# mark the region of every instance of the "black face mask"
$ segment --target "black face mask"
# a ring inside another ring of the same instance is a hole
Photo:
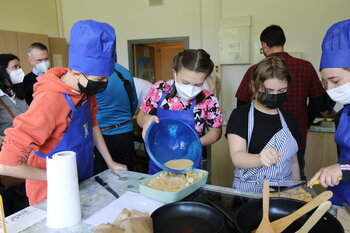
[[[273,109],[279,108],[282,104],[283,103],[287,100],[287,92],[283,92],[285,93],[275,94],[266,94],[266,97],[262,100],[262,104],[268,108]]]
[[[108,83],[109,82],[94,81],[87,79],[87,78],[83,73],[83,75],[88,81],[87,86],[85,87],[81,85],[79,81],[78,82],[78,86],[81,92],[85,93],[89,95],[95,95],[101,92],[107,87]]]

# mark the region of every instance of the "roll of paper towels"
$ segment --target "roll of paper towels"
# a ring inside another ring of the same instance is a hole
[[[46,159],[47,169],[47,181],[48,185],[47,194],[47,226],[51,228],[65,228],[77,224],[81,218],[81,211],[79,191],[77,170],[76,157],[76,153],[72,151],[63,151],[52,155],[52,159],[48,158]]]

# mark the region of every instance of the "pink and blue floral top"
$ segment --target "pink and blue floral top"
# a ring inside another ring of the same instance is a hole
[[[220,107],[217,98],[210,92],[204,89],[203,92],[205,97],[203,101],[195,104],[197,105],[194,108],[194,114],[195,128],[199,136],[203,136],[205,127],[217,128],[222,126],[223,120]],[[169,80],[167,81],[159,81],[154,84],[149,91],[140,108],[144,112],[151,115],[157,115],[157,106],[159,101],[164,93],[174,84],[174,80]],[[176,96],[170,99],[165,98],[161,106],[164,110],[189,110],[191,106],[192,100],[182,102],[180,97]]]

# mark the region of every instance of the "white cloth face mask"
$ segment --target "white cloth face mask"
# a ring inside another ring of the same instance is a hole
[[[17,69],[10,72],[10,77],[11,81],[13,84],[22,83],[25,75],[22,69],[20,68],[21,69]]]
[[[40,72],[44,73],[47,72],[50,66],[50,62],[48,61],[43,61],[41,62],[37,64],[36,64],[35,68]]]
[[[192,99],[198,95],[203,89],[203,85],[202,87],[199,87],[187,84],[188,85],[178,83],[175,78],[175,84],[177,92],[181,99],[187,101]]]
[[[350,83],[346,83],[338,87],[328,90],[327,89],[327,93],[333,101],[337,102],[344,105],[349,104],[350,104]]]

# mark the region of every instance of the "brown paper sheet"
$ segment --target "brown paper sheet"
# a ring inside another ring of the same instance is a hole
[[[139,211],[135,210],[128,211],[127,209],[123,209],[122,211],[117,217],[113,224],[103,224],[99,225],[95,230],[94,233],[141,233],[139,232],[146,233],[153,233],[153,227],[152,220],[149,216],[148,213],[143,213]]]

